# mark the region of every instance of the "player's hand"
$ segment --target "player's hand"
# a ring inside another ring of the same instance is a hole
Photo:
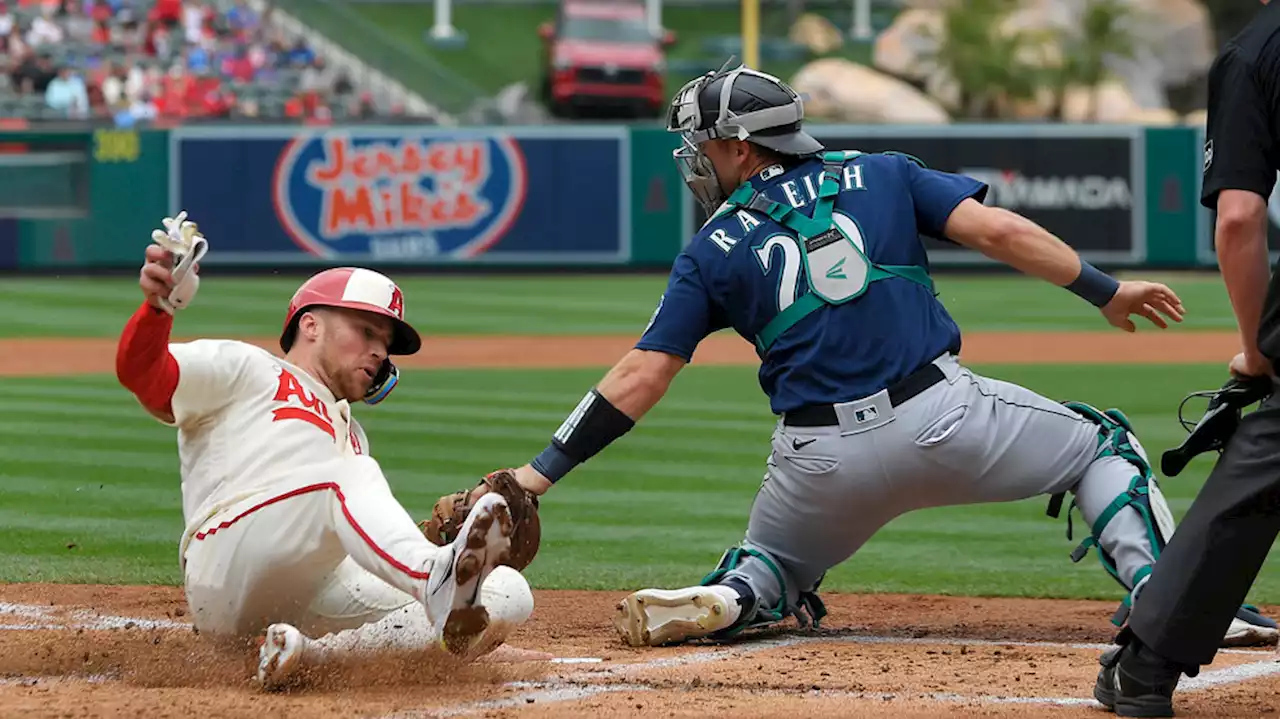
[[[1163,284],[1143,281],[1121,281],[1116,293],[1108,304],[1102,307],[1100,311],[1111,325],[1127,332],[1136,332],[1136,327],[1130,316],[1135,314],[1144,317],[1159,328],[1164,329],[1168,327],[1165,317],[1181,323],[1185,311],[1181,301],[1173,290]]]
[[[552,486],[551,482],[527,464],[514,470],[516,480],[522,489],[534,495],[543,495]],[[491,489],[482,484],[472,491],[471,498],[473,502],[478,500]]]
[[[1250,352],[1240,352],[1229,362],[1229,370],[1233,376],[1245,378],[1265,376],[1270,376],[1274,373],[1271,364],[1263,355]]]
[[[164,309],[160,300],[169,297],[174,285],[174,280],[172,275],[173,261],[173,255],[158,245],[147,246],[145,253],[145,262],[141,269],[139,283],[147,303],[158,309]]]

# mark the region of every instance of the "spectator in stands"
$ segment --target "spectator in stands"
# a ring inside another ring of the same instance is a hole
[[[177,47],[169,30],[166,26],[157,22],[149,24],[149,36],[145,48],[149,54],[161,60],[167,61],[173,59],[177,51]]]
[[[29,49],[12,75],[12,84],[23,92],[44,94],[50,83],[57,74],[49,55]]]
[[[131,9],[122,7],[116,14],[117,22],[113,29],[112,44],[132,52],[142,50],[146,39],[145,28],[138,23]]]
[[[107,63],[100,85],[105,105],[112,110],[129,107],[129,99],[126,93],[126,84],[128,76],[127,69],[122,65]]]
[[[199,2],[188,2],[183,5],[182,14],[183,31],[186,42],[190,44],[198,44],[205,40],[206,35],[205,28],[208,9],[205,5]]]
[[[224,61],[221,68],[221,75],[243,83],[253,82],[255,75],[255,69],[248,56],[248,50],[243,46],[237,46]]]
[[[79,0],[63,0],[62,11],[60,18],[68,37],[80,43],[86,43],[91,41],[93,36],[95,23]]]
[[[347,96],[354,92],[354,86],[345,70],[339,70],[333,84],[333,93],[340,96]]]
[[[70,118],[83,118],[88,116],[90,105],[86,87],[83,80],[75,69],[65,65],[60,70],[57,76],[48,84],[45,94],[46,105],[53,110]]]
[[[183,16],[182,0],[156,0],[148,16],[148,20],[163,28],[167,31],[175,30],[182,24]]]
[[[17,25],[15,16],[11,11],[7,2],[0,2],[0,37],[6,38],[13,32]]]
[[[202,39],[199,43],[194,44],[188,47],[186,51],[186,61],[188,69],[197,74],[205,74],[213,71],[213,60],[208,48],[208,41]]]
[[[253,32],[260,27],[260,19],[255,11],[249,7],[246,0],[235,0],[235,4],[226,14],[226,18],[231,29],[238,34],[245,34]]]
[[[110,45],[112,40],[111,27],[107,20],[94,20],[94,26],[89,40],[94,44],[103,46]]]
[[[141,97],[146,88],[148,79],[145,70],[134,56],[129,56],[125,62],[127,69],[125,73],[124,94],[128,102],[132,103]]]
[[[260,108],[256,99],[252,98],[243,98],[237,104],[234,109],[233,116],[241,118],[256,118],[260,116]]]
[[[136,121],[148,121],[156,119],[159,115],[158,107],[153,100],[150,91],[144,91],[130,106],[128,111],[131,118]]]
[[[327,93],[333,89],[335,77],[333,73],[329,70],[323,57],[315,56],[312,62],[302,71],[300,79],[300,89],[306,93]]]
[[[304,38],[300,37],[295,40],[293,45],[288,52],[286,62],[290,65],[296,67],[306,67],[312,65],[315,59],[315,54],[307,44]]]
[[[41,13],[34,18],[27,36],[27,43],[35,49],[45,45],[55,45],[64,41],[64,32],[54,16],[57,10],[56,6],[48,5],[42,5]]]
[[[368,119],[376,116],[377,110],[370,92],[365,91],[356,96],[351,98],[348,102],[348,114],[351,118],[358,119]]]

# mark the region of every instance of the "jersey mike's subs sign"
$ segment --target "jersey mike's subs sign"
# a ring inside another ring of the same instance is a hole
[[[218,240],[218,251],[207,256],[209,264],[293,264],[580,263],[623,263],[629,258],[629,233],[623,183],[627,146],[625,128],[603,128],[553,133],[535,128],[513,131],[400,127],[346,127],[311,131],[288,128],[185,128],[173,131],[171,204],[202,218],[201,229]]]
[[[1139,264],[1145,256],[1145,191],[1143,174],[1132,169],[1141,166],[1142,139],[1131,128],[983,127],[947,126],[913,131],[909,128],[846,128],[814,124],[811,132],[830,149],[871,152],[896,151],[914,155],[932,169],[967,175],[988,185],[985,204],[1003,207],[1032,219],[1057,235],[1091,261],[1107,264]],[[926,239],[931,261],[940,264],[972,264],[988,262],[978,254],[947,243]],[[695,203],[690,203],[690,226],[695,232],[705,218]]]
[[[357,137],[337,132],[292,140],[278,158],[274,174],[274,206],[282,226],[301,250],[325,258],[346,255],[476,257],[495,245],[509,229],[525,200],[527,173],[520,147],[512,138],[434,139],[410,136],[390,137]]]

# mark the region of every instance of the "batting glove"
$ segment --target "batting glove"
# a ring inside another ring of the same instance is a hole
[[[199,277],[194,267],[207,252],[208,248],[207,240],[199,231],[196,223],[187,220],[187,213],[183,209],[174,218],[166,217],[161,221],[165,229],[157,229],[152,232],[152,240],[168,251],[174,259],[174,267],[172,271],[174,286],[167,298],[160,298],[159,303],[164,310],[172,314],[177,310],[187,307],[199,288]]]

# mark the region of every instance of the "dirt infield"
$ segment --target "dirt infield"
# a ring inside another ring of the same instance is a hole
[[[1056,333],[991,332],[965,334],[962,357],[969,363],[1007,363],[1011,364],[1226,363],[1239,349],[1238,334],[1227,332],[1162,332],[1152,330],[1126,334],[1120,332]],[[635,336],[430,336],[420,354],[396,359],[398,365],[409,368],[566,368],[610,366],[635,343]],[[113,372],[117,340],[113,339],[57,339],[0,339],[0,376],[45,376]],[[693,363],[712,365],[752,365],[759,362],[752,347],[736,335],[721,333],[707,338],[698,348]],[[279,352],[276,338],[244,338],[273,352]]]
[[[796,717],[1102,716],[1090,693],[1101,645],[1113,637],[1110,602],[1027,600],[881,595],[825,595],[830,615],[820,631],[786,629],[747,641],[653,649],[630,649],[617,639],[610,624],[614,603],[626,593],[538,591],[533,619],[510,640],[511,647],[550,652],[555,660],[485,661],[465,666],[429,654],[389,656],[376,662],[326,668],[292,693],[263,695],[250,682],[255,652],[251,647],[216,647],[192,631],[178,587],[0,585],[0,717],[161,716],[431,717],[436,716],[619,717]],[[1230,333],[1144,332],[1095,334],[974,333],[966,337],[963,356],[967,362],[1041,363],[1224,362],[1236,351],[1237,337]],[[401,363],[408,367],[604,367],[629,349],[634,337],[430,337],[422,353]],[[1272,648],[1224,651],[1198,678],[1184,681],[1179,700],[1181,716],[1280,716],[1280,664]],[[0,340],[0,377],[112,372],[115,340]],[[736,336],[710,337],[694,359],[699,364],[755,364],[754,351]],[[254,342],[274,350],[274,339]]]
[[[368,663],[325,668],[288,693],[264,694],[252,687],[253,650],[249,648],[217,648],[194,633],[186,621],[180,588],[43,585],[0,585],[0,715],[30,717],[263,715],[310,717],[423,717],[459,715],[577,717],[831,716],[888,717],[991,716],[1099,717],[1089,696],[1100,646],[1111,638],[1111,603],[874,595],[830,595],[828,623],[819,632],[788,628],[751,641],[636,650],[616,639],[607,619],[622,592],[537,592],[535,617],[512,638],[510,646],[550,651],[555,661],[485,661],[462,666],[430,654],[403,654]],[[1280,665],[1271,649],[1226,650],[1198,678],[1185,682],[1179,705],[1185,715],[1224,717],[1259,716],[1277,713]]]

